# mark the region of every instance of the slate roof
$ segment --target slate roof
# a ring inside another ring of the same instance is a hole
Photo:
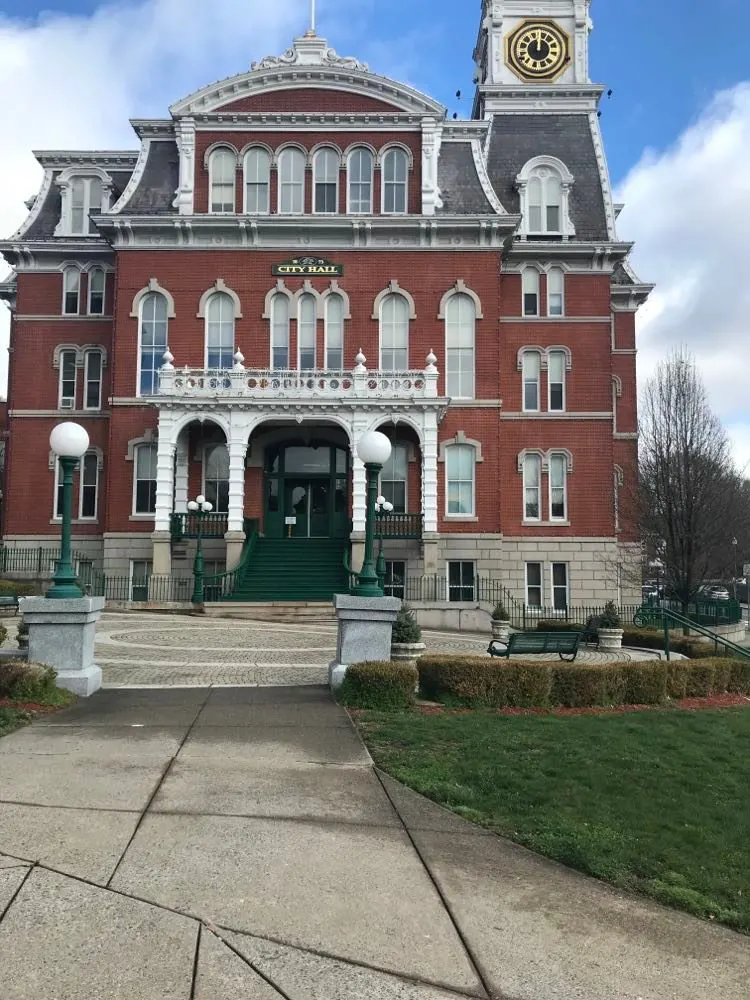
[[[438,182],[444,207],[437,214],[461,215],[466,214],[495,214],[495,210],[486,196],[477,173],[471,143],[444,142],[441,147],[438,165]]]
[[[617,263],[614,268],[612,275],[612,283],[616,285],[627,286],[632,286],[634,282],[621,263]]]
[[[179,182],[179,156],[176,143],[172,141],[160,140],[151,143],[147,162],[139,185],[123,209],[124,214],[143,215],[155,215],[174,214],[175,210],[172,205]]]
[[[574,176],[570,199],[571,216],[578,240],[608,240],[603,191],[588,117],[584,114],[498,114],[493,117],[487,167],[489,176],[500,200],[507,212],[514,214],[519,212],[519,196],[515,181],[523,166],[534,157],[542,155],[555,156],[563,162]]]
[[[61,193],[56,181],[62,170],[55,170],[53,180],[39,214],[23,237],[24,241],[38,241],[52,239],[61,216]],[[108,172],[112,180],[112,186],[111,205],[117,201],[126,187],[132,173],[130,170],[114,170]]]

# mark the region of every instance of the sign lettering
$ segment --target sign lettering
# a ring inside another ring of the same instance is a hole
[[[343,275],[344,271],[343,265],[332,263],[324,259],[310,256],[299,257],[272,267],[272,275],[282,277],[339,277]]]

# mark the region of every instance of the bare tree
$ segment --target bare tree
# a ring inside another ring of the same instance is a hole
[[[641,409],[639,460],[639,504],[642,535],[647,544],[658,556],[664,567],[664,578],[669,591],[686,606],[708,580],[726,579],[733,557],[732,539],[740,530],[740,520],[744,523],[743,484],[732,459],[728,437],[719,419],[709,405],[707,393],[692,356],[684,351],[677,351],[661,364],[645,387]]]

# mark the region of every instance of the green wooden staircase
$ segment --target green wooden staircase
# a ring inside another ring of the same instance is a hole
[[[299,601],[330,601],[335,593],[348,593],[348,578],[344,566],[344,553],[348,545],[347,540],[323,538],[301,539],[278,539],[258,538],[249,557],[242,566],[232,594],[225,599],[238,602]]]

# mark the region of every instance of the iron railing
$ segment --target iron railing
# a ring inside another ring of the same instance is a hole
[[[696,632],[700,635],[713,641],[715,652],[720,645],[726,653],[736,658],[750,659],[750,649],[737,644],[713,632],[709,629],[674,611],[664,608],[662,618],[664,632],[665,652],[667,660],[671,659],[670,646],[670,630],[676,628],[689,628],[691,632]]]
[[[240,562],[234,570],[212,576],[205,576],[204,581],[204,600],[210,603],[231,600],[241,581],[257,544],[258,538],[257,522],[247,521],[246,525],[252,529],[247,537]]]
[[[23,574],[41,577],[51,577],[55,571],[55,564],[60,558],[60,548],[39,547],[0,547],[0,574]],[[91,558],[84,553],[73,551],[71,557],[74,565],[82,562],[91,563]]]
[[[200,532],[203,538],[223,538],[227,531],[228,519],[228,514],[212,512],[200,515],[191,513],[173,513],[170,517],[170,530],[173,541],[180,542],[186,539],[197,539],[200,521]]]
[[[375,534],[376,538],[393,539],[421,539],[423,532],[423,514],[390,513],[388,514],[378,514],[375,520]]]
[[[190,602],[193,586],[193,576],[178,577],[169,575],[154,575],[143,577],[115,576],[96,573],[89,582],[80,581],[84,589],[89,596],[102,596],[108,601],[128,602],[179,603],[186,603]]]
[[[693,623],[704,626],[722,626],[736,624],[742,621],[742,609],[740,603],[734,600],[700,600],[692,602],[685,607],[680,601],[665,600],[658,602],[649,602],[639,607],[633,617],[634,624],[643,627],[661,627],[665,611],[686,617]]]

